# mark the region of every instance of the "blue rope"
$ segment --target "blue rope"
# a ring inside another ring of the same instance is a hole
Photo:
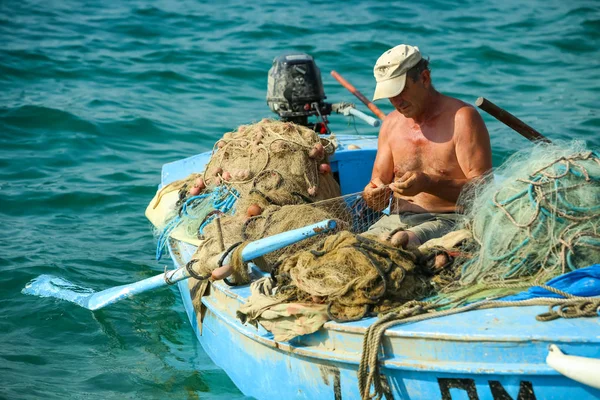
[[[163,230],[160,235],[157,243],[156,254],[156,261],[160,260],[163,254],[164,249],[166,246],[167,241],[172,231],[178,226],[181,221],[181,217],[177,216],[167,224]]]
[[[573,262],[574,250],[573,252],[572,248],[567,248],[567,252],[566,257],[567,261],[567,265],[571,271],[573,271],[577,269],[577,265],[576,267],[574,260]],[[587,244],[594,246],[600,247],[600,240],[594,238],[586,237],[582,237],[578,240]]]
[[[566,207],[570,210],[576,212],[583,212],[583,213],[595,211],[600,209],[600,205],[589,207],[584,207],[576,206],[566,200],[563,196],[559,191],[559,185],[558,180],[555,180],[554,184],[557,195],[558,200]]]
[[[539,203],[537,201],[535,197],[534,186],[533,184],[530,184],[527,190],[528,190],[529,199],[531,204],[534,209],[538,206]],[[564,219],[558,216],[553,216],[551,212],[549,210],[542,206],[540,206],[541,217],[547,216],[547,217],[556,219],[559,222],[564,223]]]
[[[202,194],[204,195],[199,195],[188,198],[182,207],[182,215],[193,219],[197,219],[199,217],[195,217],[187,213],[187,208],[192,202],[196,202],[196,200],[199,200],[204,199],[210,196],[210,194]]]
[[[567,172],[572,174],[577,177],[585,179],[587,177],[582,172],[574,169],[569,166],[569,168]],[[557,165],[556,168],[557,172],[559,175],[565,173],[566,169],[567,168],[563,165]],[[588,173],[588,175],[591,180],[595,180],[596,181],[600,180],[600,177],[598,176],[593,175]]]
[[[527,194],[529,189],[527,188],[522,191],[502,201],[499,201],[498,203],[503,206],[508,204],[520,198],[524,195]]]
[[[161,259],[169,237],[175,228],[183,221],[183,217],[194,219],[198,219],[198,216],[194,216],[188,212],[190,210],[201,201],[211,201],[213,209],[221,211],[223,213],[233,213],[235,204],[239,193],[234,189],[230,189],[224,186],[219,186],[209,193],[206,193],[188,198],[183,204],[181,209],[181,213],[170,221],[163,229],[157,241],[156,254],[156,261]],[[218,215],[211,215],[200,227],[198,232],[202,233],[205,226],[212,222]]]
[[[239,193],[233,188],[228,188],[224,186],[218,186],[212,193],[213,209],[218,210],[225,214],[230,214],[236,212],[234,207],[238,197],[239,197]],[[217,216],[215,213],[205,220],[201,225],[198,230],[200,234],[203,234],[204,228],[214,220]]]
[[[461,276],[465,276],[467,269],[470,265],[474,264],[478,259],[478,257],[473,257],[473,258],[464,263],[461,269]]]
[[[514,274],[530,259],[527,255],[526,257],[522,258],[519,262],[512,267],[509,272],[508,272],[502,277],[506,278],[509,278]],[[508,263],[510,265],[515,259],[515,257],[511,257],[511,258]]]

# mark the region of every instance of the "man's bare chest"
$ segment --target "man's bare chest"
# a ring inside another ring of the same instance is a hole
[[[453,171],[458,167],[458,163],[455,151],[454,143],[451,136],[442,138],[438,140],[427,138],[422,135],[407,135],[407,136],[396,138],[390,144],[392,152],[396,175],[409,171],[418,171],[430,173],[434,173],[437,175],[453,175]]]

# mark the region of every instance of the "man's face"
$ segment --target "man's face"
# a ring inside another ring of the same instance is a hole
[[[424,71],[416,82],[414,82],[407,76],[405,86],[402,92],[398,95],[389,99],[392,105],[406,118],[412,118],[420,114],[423,110],[426,96],[425,79],[424,74],[429,71]]]

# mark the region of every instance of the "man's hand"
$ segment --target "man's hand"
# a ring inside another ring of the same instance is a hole
[[[363,192],[363,197],[369,207],[376,211],[380,211],[386,208],[389,202],[391,194],[391,189],[378,178],[375,178],[366,186]]]
[[[404,196],[414,196],[420,193],[428,190],[432,183],[431,177],[427,174],[419,171],[410,171],[405,173],[399,178],[389,185],[389,188],[396,194]]]

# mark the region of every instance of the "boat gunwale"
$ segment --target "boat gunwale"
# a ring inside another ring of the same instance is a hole
[[[417,361],[411,361],[407,359],[403,361],[398,361],[384,357],[379,358],[381,366],[389,369],[449,373],[499,375],[507,375],[522,374],[547,376],[548,375],[561,375],[556,371],[545,364],[501,363],[476,363],[470,362],[467,367],[463,361],[455,362],[429,360]],[[310,349],[306,347],[296,346],[287,342],[278,342],[273,339],[262,336],[244,324],[234,322],[232,318],[203,298],[203,302],[210,312],[214,314],[218,320],[225,322],[229,327],[250,339],[274,349],[309,358],[355,365],[360,365],[360,354],[349,356],[350,353],[336,350],[332,351],[323,349]],[[507,365],[514,366],[506,369]]]
[[[522,333],[509,336],[498,337],[484,334],[471,333],[467,335],[456,333],[449,333],[408,330],[403,330],[404,326],[415,326],[424,321],[397,325],[387,329],[383,335],[392,338],[415,338],[441,340],[457,342],[471,342],[476,341],[498,343],[524,343],[534,341],[538,342],[557,343],[595,344],[600,346],[600,335],[593,338],[586,336],[580,336],[574,337],[571,331],[568,338],[564,337],[560,338],[552,337],[542,334],[530,334],[525,337]],[[340,323],[333,321],[328,321],[322,327],[332,331],[364,335],[369,326],[376,321],[377,317],[370,317],[356,322]],[[238,301],[241,305],[246,303],[247,298],[235,292],[235,287],[231,287],[220,281],[212,282],[213,288],[218,290],[228,297]],[[521,306],[519,307],[506,307],[502,309],[518,309],[526,311],[534,319],[537,314],[547,311],[547,306]],[[176,240],[180,248],[189,246],[188,251],[196,246]],[[490,310],[472,310],[461,314],[474,313]],[[248,289],[249,285],[237,286],[238,288]],[[453,316],[441,316],[435,319],[447,318]],[[561,320],[545,322],[543,323],[561,322]],[[185,265],[183,258],[180,266]]]

